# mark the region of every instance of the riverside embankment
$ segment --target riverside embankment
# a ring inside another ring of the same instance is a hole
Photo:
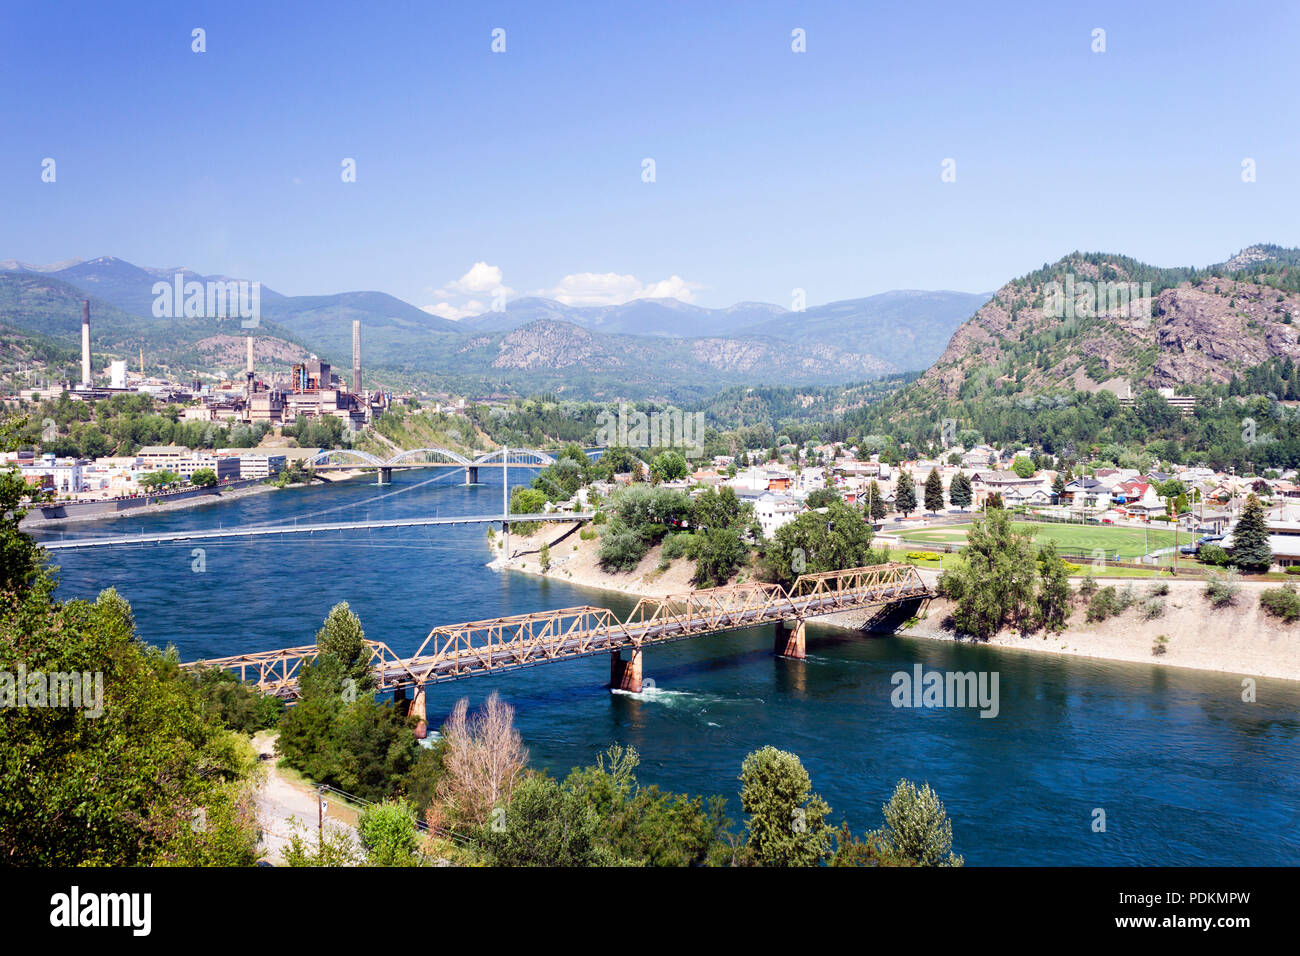
[[[930,601],[914,620],[879,631],[880,620],[870,612],[848,612],[817,619],[822,623],[848,629],[901,634],[911,637],[980,644],[1029,652],[1057,654],[1300,681],[1300,624],[1285,624],[1260,608],[1259,593],[1277,584],[1242,582],[1236,599],[1230,607],[1214,608],[1205,596],[1205,581],[1167,581],[1167,594],[1156,595],[1149,579],[1097,579],[1099,586],[1113,585],[1120,591],[1130,587],[1135,599],[1127,610],[1100,622],[1087,622],[1084,602],[1078,599],[1064,631],[1058,633],[1002,631],[981,642],[957,634],[950,624],[953,603],[940,597]],[[636,596],[659,596],[690,590],[693,563],[682,557],[661,571],[660,547],[653,548],[633,571],[607,574],[598,564],[599,539],[583,541],[578,534],[569,534],[551,548],[548,576],[574,584]],[[504,566],[511,570],[540,575],[539,543],[562,538],[571,525],[558,530],[546,529],[528,538],[513,536],[511,549],[517,555]],[[932,586],[938,580],[938,571],[920,568],[921,577]],[[1146,617],[1147,602],[1161,609],[1159,616]],[[737,580],[744,581],[748,572],[743,571]]]

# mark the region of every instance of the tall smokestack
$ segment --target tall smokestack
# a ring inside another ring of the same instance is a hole
[[[362,392],[361,365],[360,324],[360,320],[353,320],[353,394],[360,396]]]
[[[246,372],[251,376],[254,372],[254,341],[252,335],[247,338],[247,361]]]
[[[90,322],[89,309],[89,300],[82,300],[82,326],[81,330],[82,346],[82,386],[89,388],[91,384]]]

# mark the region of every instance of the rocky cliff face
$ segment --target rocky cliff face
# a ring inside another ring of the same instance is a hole
[[[1134,389],[1226,382],[1234,373],[1277,356],[1300,358],[1300,293],[1288,290],[1284,271],[1259,274],[1259,260],[1245,251],[1233,259],[1253,271],[1235,274],[1222,266],[1178,281],[1172,270],[1134,269],[1131,260],[1071,257],[1030,276],[1007,284],[953,335],[942,357],[920,380],[921,387],[953,397],[1014,381],[1025,391],[1072,387],[1089,390],[1127,379]],[[1102,283],[1139,283],[1127,306],[1105,293]],[[1077,296],[1075,309],[1062,308],[1061,289],[1073,289]],[[1101,287],[1096,307],[1088,308],[1087,292]],[[1151,281],[1150,296],[1143,296],[1140,280]]]
[[[665,374],[710,376],[766,373],[764,380],[778,381],[782,373],[807,381],[865,379],[895,372],[897,368],[865,351],[850,351],[825,345],[799,345],[759,338],[714,337],[687,339],[660,339],[593,332],[567,322],[538,320],[499,337],[490,365],[495,369],[522,370],[578,368],[597,373],[628,369],[641,372],[658,370]],[[493,338],[478,336],[463,349],[492,349]]]

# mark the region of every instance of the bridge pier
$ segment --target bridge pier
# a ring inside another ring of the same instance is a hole
[[[414,687],[413,698],[408,699],[404,688],[395,688],[393,694],[393,702],[399,713],[404,716],[417,718],[414,733],[416,739],[425,739],[428,729],[426,695],[425,686]]]
[[[640,693],[642,689],[642,650],[635,647],[616,650],[611,653],[611,673],[609,686],[611,690],[623,690],[633,693]]]
[[[477,466],[467,466],[465,469],[465,484],[470,485],[479,484],[478,470]]]
[[[392,477],[392,467],[380,467],[379,472],[378,485],[386,485],[391,483]]]
[[[802,660],[806,658],[805,623],[801,618],[794,622],[794,627],[790,628],[785,620],[775,622],[774,641],[774,653],[778,656],[794,659]]]

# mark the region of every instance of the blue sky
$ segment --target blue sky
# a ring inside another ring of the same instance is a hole
[[[903,287],[985,291],[1074,249],[1121,252],[1161,265],[1209,264],[1255,241],[1300,245],[1300,140],[1295,114],[1300,6],[1292,3],[701,4],[249,3],[7,4],[1,18],[0,257],[37,262],[102,255],[256,279],[288,295],[376,288],[451,316],[490,299],[492,288],[606,302],[655,291],[714,307],[755,299],[790,305],[792,288],[804,288],[809,306]],[[357,182],[341,182],[342,159],[356,159]],[[205,29],[207,52],[191,52],[192,28]],[[506,30],[506,53],[491,52],[492,29]],[[41,182],[43,158],[56,159],[56,182]],[[793,29],[805,30],[807,53],[791,51]],[[1255,160],[1257,182],[1242,183],[1243,159]],[[941,182],[941,163],[955,159],[956,182]],[[1105,53],[1092,53],[1093,29],[1105,29]],[[655,183],[642,182],[642,159],[655,160]]]

